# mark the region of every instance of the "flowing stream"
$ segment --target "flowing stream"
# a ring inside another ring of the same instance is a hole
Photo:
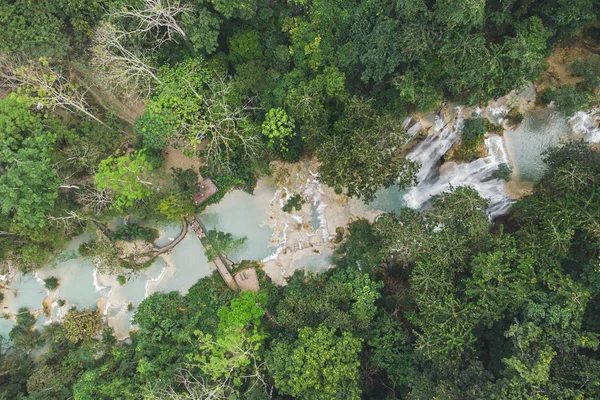
[[[468,163],[442,162],[444,154],[459,141],[463,122],[461,108],[454,108],[446,118],[436,117],[427,136],[410,151],[408,157],[420,164],[416,186],[402,191],[396,186],[378,191],[375,200],[367,205],[358,200],[339,195],[319,181],[314,160],[279,166],[276,176],[261,179],[253,195],[237,190],[230,192],[220,202],[210,206],[198,217],[207,230],[215,229],[248,239],[238,252],[230,255],[234,261],[249,260],[263,261],[265,271],[275,283],[283,284],[296,268],[319,273],[330,267],[338,228],[357,218],[373,219],[383,212],[399,212],[404,206],[419,209],[427,207],[432,197],[446,191],[451,187],[472,186],[489,202],[488,214],[493,218],[505,212],[512,202],[505,191],[504,181],[492,178],[493,172],[503,163],[511,164],[520,180],[536,180],[543,174],[542,153],[548,148],[559,143],[569,136],[582,137],[591,142],[600,142],[599,111],[580,112],[568,119],[550,110],[538,110],[526,113],[524,121],[515,129],[506,130],[504,136],[488,135],[485,140],[487,156]],[[203,246],[192,232],[169,253],[157,258],[149,268],[129,277],[125,285],[120,285],[115,277],[98,274],[92,261],[78,256],[77,250],[80,244],[91,239],[87,233],[73,239],[63,252],[63,260],[33,275],[12,274],[4,292],[3,311],[12,315],[11,319],[0,319],[0,335],[5,337],[15,324],[14,317],[20,307],[30,308],[38,316],[36,327],[60,320],[70,307],[87,308],[98,307],[121,340],[128,336],[135,308],[152,293],[177,290],[184,295],[197,280],[214,273],[214,265],[205,257]],[[169,244],[180,232],[179,223],[160,227],[160,235],[155,244],[160,247]],[[476,111],[501,124],[509,108],[498,106]],[[299,210],[284,213],[281,208],[294,193],[300,194],[306,201]],[[43,279],[56,276],[60,282],[59,289],[50,292],[44,288]],[[423,124],[406,119],[405,127],[415,136]],[[47,318],[42,312],[42,301],[50,302],[51,313]],[[112,229],[127,222],[122,219],[115,219]],[[62,307],[58,305],[59,298],[67,303]]]
[[[453,162],[448,163],[440,169],[440,161],[445,153],[459,140],[462,127],[462,120],[458,116],[453,126],[444,126],[438,118],[434,126],[435,134],[431,134],[410,152],[408,157],[422,165],[417,175],[418,183],[404,195],[403,199],[407,207],[420,209],[427,205],[432,197],[449,190],[451,187],[468,186],[475,188],[483,198],[488,199],[488,213],[493,217],[500,215],[506,211],[512,202],[504,190],[504,181],[492,178],[493,173],[500,165],[509,163],[509,158],[502,137],[495,135],[491,135],[484,141],[489,155],[471,162],[458,164]]]

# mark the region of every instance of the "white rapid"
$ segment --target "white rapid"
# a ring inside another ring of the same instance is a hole
[[[408,156],[411,159],[420,163],[421,167],[417,174],[418,184],[409,190],[404,199],[407,206],[417,209],[423,208],[432,197],[450,189],[449,187],[470,186],[477,190],[482,197],[489,201],[488,212],[491,218],[503,214],[513,201],[506,195],[504,188],[504,181],[492,178],[493,172],[503,163],[509,163],[509,158],[502,137],[495,135],[490,135],[485,141],[485,145],[488,151],[488,156],[471,162],[462,164],[448,163],[440,170],[438,166],[442,157],[459,139],[459,133],[462,126],[462,119],[457,119],[453,127],[444,126],[439,134],[431,134],[420,144],[414,148]],[[434,129],[438,130],[441,125],[436,121]]]
[[[580,111],[569,119],[573,133],[577,135],[584,135],[589,142],[600,143],[600,109],[594,109],[588,112]]]
[[[459,140],[458,132],[462,127],[464,121],[458,117],[454,124],[448,123],[444,123],[443,119],[437,116],[433,128],[437,132],[434,134],[430,134],[408,154],[408,158],[418,163],[421,167],[416,176],[419,182],[424,182],[431,173],[435,171],[438,164],[442,156]]]

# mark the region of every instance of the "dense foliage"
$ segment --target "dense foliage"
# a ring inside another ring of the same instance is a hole
[[[518,202],[505,221],[507,228],[492,225],[484,212],[486,202],[472,189],[458,188],[435,199],[430,210],[420,212],[406,209],[398,215],[385,215],[372,224],[362,220],[351,224],[349,234],[336,251],[336,268],[320,275],[295,274],[285,288],[275,287],[263,279],[260,292],[231,292],[217,275],[198,282],[187,295],[156,293],[141,303],[133,320],[140,329],[132,335],[132,343],[115,344],[107,330],[101,334],[96,312],[71,311],[62,325],[50,326],[40,334],[31,329],[35,320],[26,309],[20,310],[19,323],[10,334],[16,350],[1,356],[2,384],[24,398],[72,393],[74,398],[204,398],[211,393],[218,398],[275,398],[324,399],[378,398],[432,399],[531,398],[594,399],[600,396],[596,382],[600,379],[598,307],[600,292],[598,265],[600,250],[598,236],[600,167],[586,143],[574,142],[547,154],[548,170],[531,195]],[[35,362],[25,351],[45,344],[51,349]]]
[[[597,52],[599,5],[592,0],[302,0],[274,1],[252,0],[13,0],[0,3],[0,254],[3,270],[33,271],[50,261],[70,238],[86,229],[98,234],[79,248],[80,256],[90,258],[99,272],[118,276],[118,283],[128,283],[123,271],[129,264],[114,240],[156,239],[156,230],[132,224],[111,232],[105,226],[117,216],[133,216],[142,221],[179,221],[198,209],[191,199],[201,191],[200,179],[210,177],[221,190],[201,207],[218,200],[233,186],[252,191],[260,174],[268,172],[270,161],[296,162],[302,157],[316,157],[320,180],[340,192],[369,202],[382,187],[414,185],[418,165],[405,157],[409,138],[402,122],[409,112],[435,110],[447,100],[477,106],[540,77],[552,46],[565,40],[581,40],[591,52]],[[339,235],[334,268],[319,275],[296,272],[285,287],[274,287],[259,270],[261,291],[231,292],[218,275],[199,280],[184,296],[177,292],[152,294],[136,308],[130,342],[118,343],[98,310],[70,309],[63,322],[36,329],[36,315],[23,308],[11,317],[17,323],[0,347],[0,397],[19,399],[288,399],[600,399],[600,246],[600,169],[596,154],[584,143],[574,142],[550,151],[546,157],[547,171],[530,195],[520,200],[499,221],[489,222],[485,201],[471,188],[459,187],[432,199],[426,210],[381,215],[375,222],[355,221]],[[537,99],[570,115],[595,101],[600,83],[600,56],[594,53],[568,65],[578,84],[546,88]],[[500,128],[475,115],[465,120],[457,161],[472,160],[486,133]],[[246,240],[212,229],[203,240],[207,257],[229,259]],[[302,198],[294,194],[283,210],[302,209]],[[503,164],[492,177],[510,180],[510,168]],[[60,290],[58,278],[48,277],[45,287]],[[508,120],[519,123],[523,116],[513,109]]]
[[[154,228],[141,226],[137,224],[133,223],[129,223],[120,227],[115,231],[110,233],[111,239],[129,241],[133,241],[137,239],[141,239],[147,242],[152,242],[157,239],[159,235],[158,230]]]
[[[505,94],[540,76],[552,45],[586,27],[588,40],[595,40],[598,31],[592,24],[598,10],[593,1],[474,1],[370,0],[264,2],[255,0],[233,2],[180,0],[18,1],[1,5],[0,16],[4,28],[0,36],[0,85],[15,92],[0,102],[0,123],[3,147],[0,156],[0,227],[10,234],[0,236],[0,255],[26,271],[44,264],[68,237],[93,220],[103,220],[118,214],[133,214],[143,219],[177,221],[193,209],[190,197],[199,191],[192,178],[198,167],[183,173],[165,168],[164,150],[173,147],[201,160],[203,178],[212,177],[224,190],[236,185],[250,191],[273,158],[295,163],[303,155],[317,155],[321,180],[336,189],[369,202],[379,188],[398,184],[401,188],[412,185],[416,166],[402,157],[407,138],[400,122],[410,111],[435,109],[444,98],[474,104]],[[539,101],[554,102],[568,114],[588,103],[598,86],[598,55],[573,62],[569,69],[583,80],[575,86],[548,88]],[[482,138],[474,131],[474,138],[466,137],[467,146],[456,154],[457,159],[469,160],[477,155],[473,144]],[[132,112],[128,106],[146,100],[143,112]]]

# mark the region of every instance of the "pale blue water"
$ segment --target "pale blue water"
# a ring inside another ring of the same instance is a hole
[[[101,297],[102,293],[98,291],[94,284],[94,267],[91,260],[84,258],[77,258],[60,263],[54,268],[43,272],[45,277],[54,276],[59,279],[58,298],[67,301],[68,306],[76,305],[79,309],[88,308],[94,308],[98,299]]]
[[[274,189],[269,188],[256,195],[251,195],[240,190],[235,190],[229,193],[219,203],[209,206],[198,218],[207,231],[213,229],[233,234],[236,238],[246,236],[247,240],[237,253],[231,254],[230,258],[235,261],[250,260],[260,261],[270,255],[277,249],[269,243],[274,230],[265,225],[268,216],[267,212],[271,198],[276,193]]]
[[[55,277],[59,279],[58,298],[66,301],[69,308],[74,305],[80,308],[95,308],[97,300],[101,297],[102,293],[95,288],[94,281],[94,266],[91,260],[77,257],[60,262],[52,268],[39,271],[39,276],[43,279],[50,277]],[[63,252],[63,255],[78,255],[77,250],[81,244],[90,240],[90,236],[87,232],[72,239],[68,244]]]
[[[32,310],[38,310],[42,308],[42,301],[47,297],[47,292],[42,282],[41,282],[33,275],[29,274],[18,276],[12,283],[10,289],[4,292],[5,298],[3,302],[3,312],[8,312],[14,314],[18,313],[18,309],[23,307]]]
[[[150,277],[150,279],[154,279],[158,278],[162,271],[165,267],[166,265],[165,261],[161,258],[157,257],[145,272],[148,277]]]
[[[320,227],[321,223],[319,216],[318,211],[314,204],[310,205],[311,210],[311,214],[310,225],[313,230],[313,231],[317,231]]]
[[[0,336],[5,337],[3,338],[8,339],[8,335],[9,333],[16,324],[16,323],[10,320],[3,318],[0,317]]]
[[[148,278],[147,274],[141,274],[129,277],[125,285],[118,284],[113,287],[113,291],[118,291],[125,298],[127,303],[132,302],[137,307],[143,300],[145,298],[146,284]]]
[[[173,276],[167,276],[158,283],[157,291],[169,292],[172,291],[178,291],[184,296],[191,286],[195,284],[198,280],[207,276],[211,275],[215,268],[213,263],[208,261],[204,254],[204,250],[198,238],[190,231],[182,241],[171,252],[170,259],[176,267],[175,272]]]
[[[171,243],[173,241],[170,239],[175,239],[182,231],[181,223],[177,222],[171,223],[166,225],[159,228],[159,237],[154,241],[155,246],[159,247],[163,247]]]
[[[400,190],[399,185],[394,185],[390,187],[385,189],[381,189],[377,191],[375,199],[368,205],[376,210],[399,213],[401,209],[405,207],[404,195],[409,191],[405,190]]]
[[[321,273],[327,270],[333,264],[332,260],[333,250],[327,249],[320,254],[313,254],[302,257],[301,259],[295,262],[294,267],[298,269],[303,269],[315,273]]]
[[[546,150],[557,145],[567,136],[571,133],[571,128],[566,119],[558,113],[547,110],[539,110],[525,114],[524,119],[520,125],[514,130],[506,131],[505,135],[508,139],[509,145],[509,149],[513,157],[513,162],[516,164],[520,179],[526,181],[534,181],[540,179],[545,170],[545,165],[542,160],[542,153]]]

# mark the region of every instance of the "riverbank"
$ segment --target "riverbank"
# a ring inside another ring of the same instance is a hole
[[[561,138],[584,137],[588,140],[600,137],[597,112],[583,113],[569,119],[551,110],[535,106],[535,87],[531,85],[522,92],[513,92],[483,108],[470,108],[449,105],[439,112],[416,115],[407,124],[407,129],[413,129],[415,139],[407,144],[408,157],[420,163],[417,185],[401,192],[397,186],[380,190],[370,205],[338,193],[318,180],[318,163],[315,158],[303,159],[294,165],[276,161],[272,165],[273,175],[259,179],[253,195],[237,190],[230,191],[219,203],[209,205],[198,217],[207,228],[248,237],[248,241],[233,258],[239,261],[246,259],[262,262],[265,273],[276,285],[285,285],[296,270],[319,273],[331,267],[333,251],[346,232],[349,223],[362,218],[372,221],[384,212],[397,212],[407,206],[418,208],[426,207],[431,198],[452,186],[471,185],[490,201],[492,217],[503,213],[513,201],[532,192],[533,182],[520,179],[528,167],[522,160],[527,159],[537,166],[543,150]],[[116,276],[99,274],[95,265],[87,258],[73,257],[41,271],[36,275],[24,277],[11,271],[4,279],[6,283],[4,306],[8,317],[0,326],[0,334],[7,334],[13,325],[19,307],[29,307],[38,319],[38,326],[61,320],[71,306],[81,308],[98,307],[120,341],[128,337],[135,308],[152,293],[175,290],[184,293],[198,280],[213,273],[215,267],[206,259],[201,243],[193,234],[181,235],[181,243],[169,247],[170,253],[158,256],[148,269],[127,275],[126,283],[121,285]],[[460,138],[462,121],[475,113],[505,127],[504,135],[488,134],[485,139],[486,156],[468,163],[442,162],[446,153]],[[177,224],[162,227],[155,247],[168,246],[182,231]],[[492,178],[492,174],[501,163],[511,164],[513,180],[506,183]],[[526,116],[519,126],[509,126],[507,115],[515,107]],[[60,282],[59,288],[51,292],[43,288],[43,278],[56,276]],[[299,210],[284,211],[283,207],[296,194],[304,201]],[[64,253],[75,252],[81,243],[90,239],[89,235],[82,235],[71,242]],[[143,242],[124,246],[127,254],[148,246]],[[528,145],[527,139],[542,144],[537,135],[553,139],[540,146]],[[178,153],[171,151],[173,166],[184,166]],[[416,130],[427,133],[418,137]]]

